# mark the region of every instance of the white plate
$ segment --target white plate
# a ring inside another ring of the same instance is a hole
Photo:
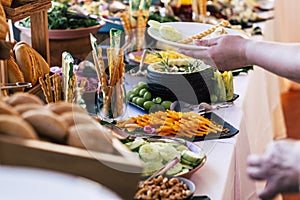
[[[163,24],[172,26],[180,32],[182,33],[184,39],[193,35],[195,35],[214,26],[214,25],[200,23],[192,22],[169,22],[167,23],[163,23]],[[188,44],[184,44],[167,40],[161,37],[157,29],[151,28],[150,26],[147,31],[150,36],[158,41],[162,42],[169,45],[180,48],[191,49],[203,49],[208,48],[205,46],[199,46],[195,45],[192,43]],[[224,29],[231,35],[239,35],[243,37],[248,38],[248,36],[244,32],[227,28]]]
[[[18,199],[27,200],[64,200],[68,199],[77,200],[93,200],[112,199],[117,200],[122,199],[109,189],[97,183],[87,179],[78,177],[71,175],[53,171],[41,169],[24,167],[3,166],[3,164],[0,168],[0,186],[1,190],[0,195],[0,199],[5,200],[20,200]]]

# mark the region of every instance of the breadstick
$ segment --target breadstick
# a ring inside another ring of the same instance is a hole
[[[115,48],[108,48],[107,51],[107,55],[109,71],[109,78],[110,76],[109,85],[111,87],[108,87],[106,93],[105,91],[104,99],[103,112],[105,116],[108,116],[108,114],[111,109],[111,104],[112,96],[115,84],[117,82],[118,74],[117,70],[118,70],[116,66],[116,62],[114,58],[116,58]]]
[[[41,86],[43,93],[46,99],[46,102],[49,103],[50,103],[50,97],[48,89],[45,82],[42,77],[39,77],[39,82]]]
[[[179,41],[179,43],[181,43],[186,44],[191,42],[195,39],[200,39],[214,32],[217,28],[221,26],[225,27],[229,25],[229,22],[227,20],[223,20],[223,21],[216,25],[208,29],[203,31],[196,35],[191,36],[183,40]]]
[[[86,77],[82,77],[82,78],[79,85],[79,86],[82,90],[86,84],[87,80],[87,78]]]
[[[137,29],[136,38],[137,36],[136,41],[136,47],[137,51],[140,51],[142,49],[142,45],[143,45],[145,29],[143,17],[143,10],[141,9],[140,8],[138,12],[137,23]]]
[[[113,86],[118,82],[119,76],[118,62],[119,58],[118,56],[120,51],[119,49],[112,48],[108,48],[107,50],[107,54],[109,65],[110,82],[110,86]]]
[[[98,60],[99,58],[97,65],[98,63],[101,75],[101,85],[104,90],[106,90],[107,84],[107,79],[105,70],[105,66],[104,61],[102,55],[102,49],[100,46],[98,49]]]
[[[126,12],[122,12],[120,18],[121,16],[121,18],[123,25],[123,26],[125,33],[129,38],[130,41],[130,32],[131,26],[129,20],[127,16],[127,13]]]
[[[200,14],[202,19],[201,20],[205,18],[207,14],[207,0],[200,0],[199,3],[199,8]]]
[[[198,0],[192,0],[192,6],[193,16],[193,20],[197,22],[198,20],[199,22],[199,16],[200,12],[198,8],[199,8],[198,5]]]
[[[62,100],[61,95],[62,90],[61,85],[60,75],[58,74],[54,74],[52,80],[54,88],[54,102],[58,102],[58,101]]]
[[[119,71],[119,81],[118,81],[116,86],[117,88],[116,93],[117,97],[116,102],[117,100],[116,112],[117,110],[117,116],[122,116],[123,114],[123,107],[124,91],[122,87],[123,86],[124,74],[125,69],[124,71],[125,66],[124,61],[124,51],[120,51],[119,54],[119,61],[118,65]]]
[[[47,89],[49,93],[50,102],[53,102],[53,96],[52,89],[51,84],[52,86],[51,82],[49,73],[48,75],[47,73],[45,76],[46,86],[47,84]]]

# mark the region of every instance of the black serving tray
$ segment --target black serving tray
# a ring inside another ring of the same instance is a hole
[[[229,132],[227,133],[210,133],[204,136],[198,136],[194,137],[193,141],[200,141],[216,139],[220,139],[229,138],[234,136],[239,133],[239,130],[237,129],[229,123],[219,116],[213,112],[209,113],[206,113],[203,115],[204,117],[209,119],[217,124],[223,125],[223,128],[225,128],[229,130]]]
[[[228,132],[226,133],[210,133],[204,136],[196,136],[192,138],[187,137],[183,137],[175,136],[173,137],[181,138],[192,142],[208,140],[219,139],[229,138],[234,136],[239,133],[239,130],[234,127],[222,118],[213,112],[209,113],[205,113],[203,116],[208,119],[219,125],[223,125],[223,128],[228,129]],[[124,130],[127,134],[137,136],[135,135],[140,135],[152,137],[158,136],[156,137],[161,137],[161,136],[154,134],[146,134],[142,128],[138,128],[134,130],[136,131],[131,132]]]

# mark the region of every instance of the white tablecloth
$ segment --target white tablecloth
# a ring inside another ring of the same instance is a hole
[[[223,139],[215,141],[215,145],[208,154],[208,160],[204,168],[198,171],[191,179],[197,184],[197,190],[196,194],[207,194],[213,199],[257,199],[256,191],[263,188],[263,184],[257,184],[253,181],[249,179],[246,173],[246,164],[247,156],[251,153],[261,154],[265,149],[266,146],[273,138],[276,127],[281,127],[281,135],[285,136],[285,128],[280,105],[279,85],[277,76],[271,74],[259,68],[255,68],[249,75],[242,75],[235,78],[234,84],[236,93],[240,95],[240,98],[236,100],[234,106],[225,110],[227,111],[220,110],[216,112],[240,131],[238,135],[230,139]],[[201,146],[207,146],[207,141],[197,143]]]

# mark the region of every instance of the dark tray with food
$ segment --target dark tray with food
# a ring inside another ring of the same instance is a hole
[[[233,137],[234,135],[238,134],[239,130],[234,127],[215,113],[205,113],[203,116],[193,112],[179,112],[167,110],[166,112],[160,111],[153,113],[141,115],[124,120],[119,120],[115,125],[126,132],[126,133],[134,135],[162,136],[166,136],[179,138],[183,138],[189,141],[199,141],[215,139],[220,139]]]

